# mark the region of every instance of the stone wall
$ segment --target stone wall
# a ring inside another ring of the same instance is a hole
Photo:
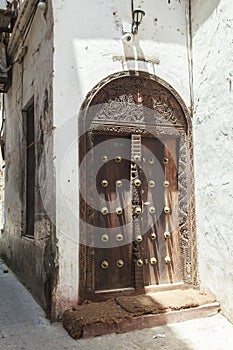
[[[210,0],[206,1],[196,0],[192,2],[193,65],[194,87],[194,128],[196,191],[197,225],[199,260],[199,269],[201,286],[212,291],[221,303],[224,314],[233,322],[233,302],[232,298],[233,274],[232,270],[233,260],[233,237],[232,233],[233,201],[233,174],[232,170],[233,158],[233,120],[232,116],[233,104],[233,40],[233,4],[231,0]]]

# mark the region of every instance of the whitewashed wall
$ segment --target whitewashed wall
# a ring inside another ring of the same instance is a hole
[[[58,287],[58,299],[57,310],[64,308],[78,297],[78,239],[79,231],[78,212],[78,185],[77,181],[78,163],[77,153],[78,115],[79,109],[87,94],[100,80],[115,72],[131,69],[139,69],[153,73],[164,79],[174,87],[189,107],[190,103],[189,74],[187,39],[187,4],[186,0],[172,0],[170,4],[165,0],[159,0],[135,1],[135,7],[140,5],[146,13],[138,34],[130,44],[126,45],[122,43],[122,23],[131,23],[131,2],[127,0],[98,0],[72,1],[72,7],[70,1],[53,0],[54,12],[54,113],[55,137],[54,152],[57,186],[56,190],[57,200],[56,226],[58,231],[59,247],[59,263],[60,267]]]
[[[12,83],[4,97],[5,101],[6,129],[6,141],[5,152],[6,156],[5,183],[5,223],[1,238],[0,251],[6,260],[20,275],[26,286],[50,315],[52,279],[55,274],[52,268],[54,263],[52,259],[54,251],[52,251],[53,227],[43,208],[43,202],[52,204],[53,180],[51,165],[52,161],[52,129],[53,118],[52,103],[53,63],[53,32],[52,9],[49,2],[46,13],[35,9],[34,13],[30,12],[35,4],[34,0],[28,0],[25,4],[24,11],[20,13],[8,45],[8,52],[12,63]],[[25,197],[26,141],[26,117],[23,112],[33,103],[34,107],[35,121],[35,161],[36,165],[35,188],[35,225],[34,240],[25,237],[25,221]],[[28,14],[30,16],[29,27],[26,26]],[[22,51],[22,47],[27,48]],[[44,187],[49,190],[44,191]]]
[[[233,301],[232,297],[233,279],[233,236],[232,232],[233,216],[233,173],[232,169],[233,163],[233,102],[233,0],[193,0],[192,4],[194,83],[195,111],[194,121],[195,143],[196,200],[197,208],[199,266],[201,285],[215,293],[222,306],[223,311],[233,322]]]

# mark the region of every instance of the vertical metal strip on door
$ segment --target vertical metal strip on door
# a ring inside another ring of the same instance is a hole
[[[131,161],[130,178],[132,198],[132,215],[133,223],[132,221],[133,237],[133,256],[135,264],[135,289],[139,290],[144,288],[143,266],[144,262],[143,257],[143,248],[142,239],[143,241],[142,232],[142,228],[141,217],[143,207],[142,198],[140,173],[141,171],[141,135],[131,134]]]

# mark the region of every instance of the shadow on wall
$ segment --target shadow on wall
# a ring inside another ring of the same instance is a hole
[[[122,71],[130,70],[134,71],[143,71],[152,74],[157,75],[156,68],[156,67],[160,62],[159,58],[155,56],[151,56],[150,59],[146,59],[145,55],[141,46],[140,45],[140,41],[137,35],[132,40],[128,42],[123,40],[124,55],[122,58]]]
[[[200,0],[191,0],[191,5],[192,25],[192,31],[194,35],[196,31],[197,31],[202,24],[206,22],[207,19],[211,16],[214,11],[217,11],[217,9],[221,1],[222,0],[204,0],[206,1]]]
[[[126,67],[122,66],[122,70],[142,70],[148,72],[147,63],[142,49],[139,44],[139,40],[137,36],[135,38],[131,37],[133,38],[128,42],[124,40],[121,42],[123,42],[124,54],[125,59]]]

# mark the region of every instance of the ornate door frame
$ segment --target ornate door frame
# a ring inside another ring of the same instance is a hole
[[[195,213],[193,157],[192,122],[188,111],[183,101],[176,91],[167,83],[161,79],[145,72],[138,72],[128,71],[116,73],[103,80],[93,88],[86,98],[81,108],[79,118],[79,131],[80,187],[81,191],[80,198],[80,243],[79,264],[80,268],[79,289],[79,302],[89,298],[93,299],[94,291],[94,280],[93,271],[94,267],[93,246],[93,237],[94,233],[93,218],[94,214],[92,192],[85,190],[93,187],[93,174],[88,167],[88,162],[92,160],[93,154],[93,133],[122,135],[137,134],[148,137],[154,136],[162,140],[171,137],[180,139],[178,176],[179,198],[180,259],[181,270],[183,285],[197,286],[197,259]],[[107,292],[106,298],[110,296]]]

